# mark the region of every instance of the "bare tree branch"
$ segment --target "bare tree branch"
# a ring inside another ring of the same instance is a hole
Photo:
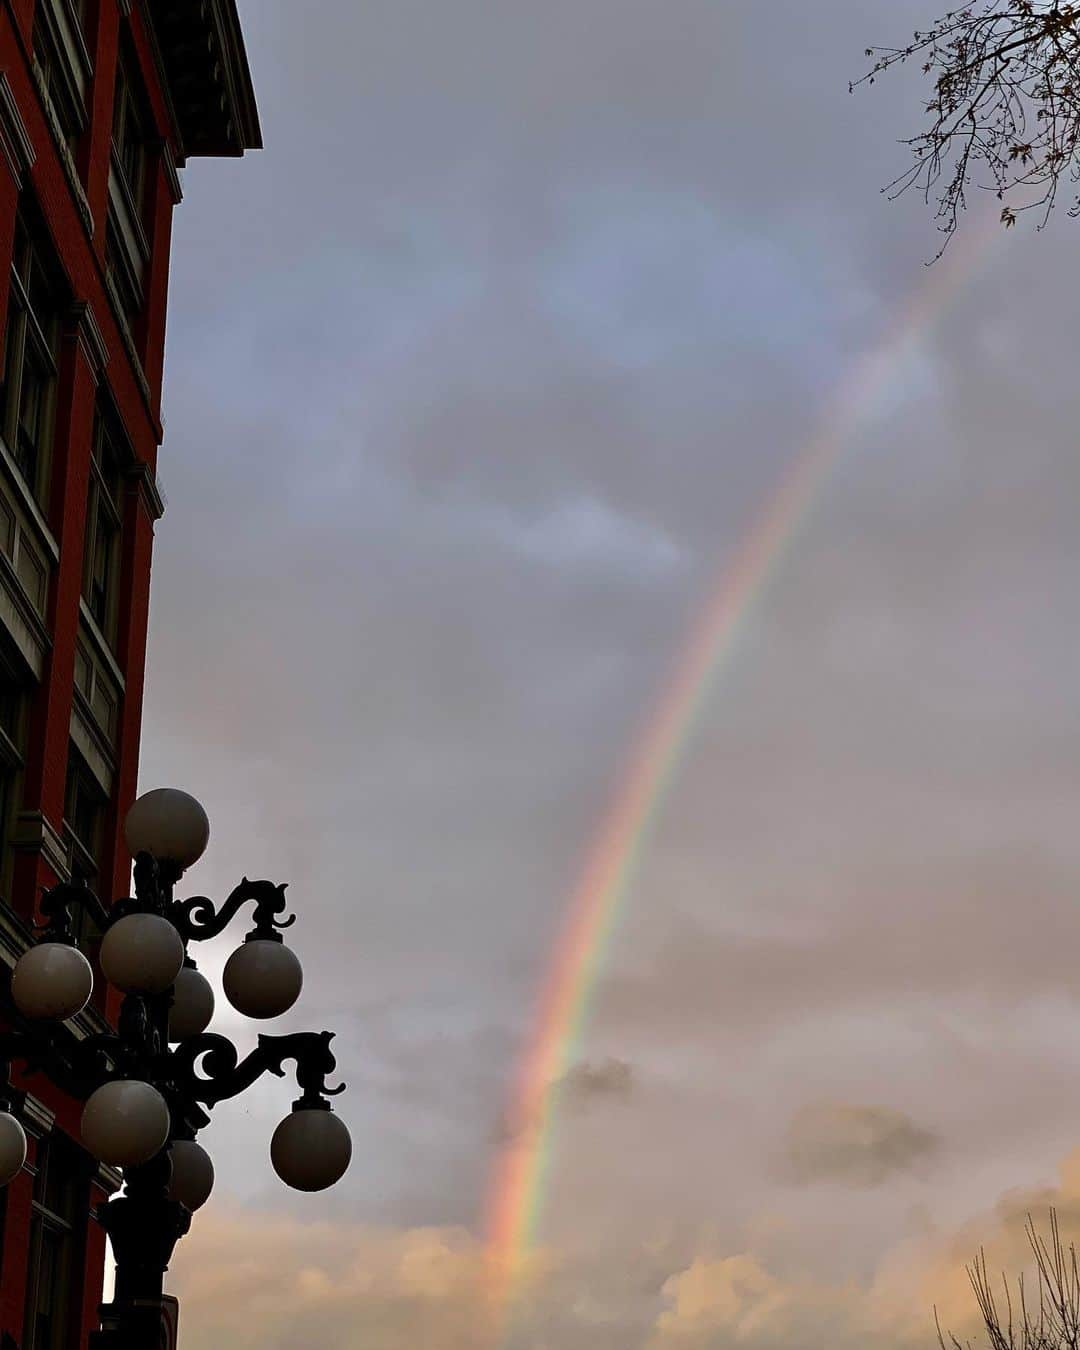
[[[866,48],[874,64],[851,88],[872,84],[883,72],[917,58],[934,85],[925,110],[931,120],[927,129],[901,142],[909,147],[914,163],[882,190],[894,197],[915,186],[928,202],[935,198],[937,221],[948,239],[956,229],[972,188],[993,192],[1001,203],[1001,222],[1007,227],[1014,225],[1020,212],[1037,211],[1041,229],[1054,207],[1063,178],[1080,184],[1080,4],[1051,0],[984,0],[951,10],[926,32],[916,32],[911,43],[899,48]],[[1080,215],[1080,196],[1077,192],[1068,211]]]
[[[1005,1310],[1001,1309],[994,1292],[995,1281],[989,1271],[983,1249],[966,1269],[981,1317],[988,1350],[1077,1350],[1080,1345],[1080,1267],[1074,1243],[1063,1244],[1056,1210],[1050,1210],[1048,1239],[1037,1230],[1029,1214],[1026,1224],[1026,1232],[1034,1263],[1037,1288],[1035,1307],[1029,1302],[1027,1286],[1022,1272],[1015,1280],[1015,1298],[1007,1275],[1000,1276]],[[935,1308],[935,1322],[940,1350],[975,1350],[973,1345],[942,1329]]]

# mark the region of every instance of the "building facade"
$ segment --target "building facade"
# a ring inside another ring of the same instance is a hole
[[[40,890],[70,876],[85,878],[105,901],[128,892],[130,870],[120,826],[136,787],[153,531],[163,508],[156,477],[172,212],[182,197],[178,171],[190,157],[237,155],[260,144],[259,124],[234,0],[0,0],[0,979],[30,940]],[[97,1321],[106,1246],[94,1211],[120,1181],[78,1147],[79,1103],[58,1093],[44,1078],[14,1074],[11,1096],[32,1143],[26,1169],[0,1196],[0,1347],[22,1350],[80,1350]],[[100,1030],[111,1009],[97,993],[76,1029]]]

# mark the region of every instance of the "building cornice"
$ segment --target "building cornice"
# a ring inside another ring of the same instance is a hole
[[[246,150],[262,148],[262,136],[250,70],[235,0],[204,0],[197,6],[186,0],[157,0],[152,7],[143,1],[140,8],[158,48],[165,77],[165,87],[180,134],[177,149],[180,165],[191,156],[241,156]]]
[[[125,471],[126,475],[135,481],[139,492],[141,502],[153,521],[159,520],[165,512],[166,502],[157,480],[155,472],[145,463],[140,461]]]
[[[176,144],[178,157],[182,163],[184,157],[182,128],[172,94],[165,62],[158,38],[157,30],[150,16],[147,0],[141,0],[142,6],[143,24],[162,97],[165,103],[172,135]]]

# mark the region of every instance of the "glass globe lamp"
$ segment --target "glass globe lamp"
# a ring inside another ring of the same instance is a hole
[[[280,941],[267,938],[254,938],[245,941],[228,959],[222,975],[223,989],[230,1004],[239,1012],[254,1019],[267,1019],[281,1015],[293,1006],[300,994],[303,981],[302,967],[294,953]]]
[[[352,1149],[350,1134],[343,1121],[329,1109],[300,1107],[282,1120],[276,1128],[271,1140],[270,1151],[272,1166],[280,1179],[293,1189],[308,1192],[320,1191],[333,1185],[343,1176],[349,1165]]]
[[[169,1190],[169,1197],[178,1201],[191,1211],[195,1211],[203,1205],[210,1196],[214,1182],[214,1168],[209,1154],[196,1141],[176,1140],[170,1146],[169,1153],[172,1169]]]
[[[24,1165],[27,1154],[27,1141],[25,1133],[20,1123],[10,1112],[0,1110],[0,1186],[7,1186],[18,1174]]]
[[[148,1083],[137,1080],[114,1080],[98,1088],[87,1100],[82,1114],[81,1129],[82,1141],[89,1152],[101,1162],[120,1167],[135,1166],[147,1162],[163,1148],[167,1140],[170,1124],[168,1108],[162,1095]]]
[[[210,1023],[215,1008],[215,996],[209,981],[192,965],[184,965],[177,976],[173,985],[172,1002],[168,1015],[169,1037],[170,1042],[179,1042],[202,1033]]]
[[[78,1014],[87,1005],[93,989],[93,972],[85,956],[76,947],[58,942],[42,942],[28,949],[16,962],[11,979],[11,994],[16,1007],[25,1017],[36,1020],[65,1020]]]
[[[132,854],[149,853],[158,861],[171,863],[182,871],[196,862],[205,851],[209,838],[209,821],[203,806],[191,795],[178,789],[158,788],[144,794],[136,799],[126,815],[124,826],[125,840]]]
[[[123,917],[109,927],[102,942],[99,957],[102,971],[110,983],[123,992],[153,994],[163,993],[174,983],[183,965],[184,947],[178,932],[170,922],[159,915],[137,913]]]

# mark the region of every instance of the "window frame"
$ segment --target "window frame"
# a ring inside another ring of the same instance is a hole
[[[11,695],[13,707],[10,716],[0,715],[0,884],[4,901],[10,905],[15,831],[22,802],[22,781],[26,763],[31,699],[34,689],[33,680],[21,673],[16,661],[5,652],[0,651],[0,710],[6,695]]]
[[[70,863],[73,878],[77,875],[91,885],[95,882],[100,870],[105,819],[109,804],[109,797],[83,759],[76,746],[69,744],[69,751],[65,785],[64,830],[69,841]],[[82,799],[91,801],[95,813],[90,839],[86,838],[81,828],[78,807]]]
[[[60,368],[60,347],[65,285],[45,233],[32,229],[22,210],[17,217],[11,267],[0,407],[0,433],[33,499],[42,510],[47,510],[56,422],[56,399]],[[27,372],[32,362],[37,368],[36,377],[40,383],[34,437],[29,436],[24,421],[24,404],[27,391]],[[43,314],[41,301],[49,308]]]
[[[87,765],[75,745],[69,742],[68,764],[66,773],[63,829],[68,851],[68,863],[71,881],[81,880],[93,890],[97,887],[101,869],[101,854],[105,840],[105,828],[110,798]],[[94,952],[104,935],[86,908],[80,908],[73,918],[73,932],[81,950]],[[91,800],[95,814],[91,841],[85,838],[79,827],[77,806],[80,798]]]
[[[126,439],[117,426],[115,416],[99,404],[94,416],[89,484],[87,496],[84,553],[83,597],[98,629],[110,647],[115,651],[120,618],[124,514],[124,471],[130,457]],[[99,557],[103,536],[108,554],[104,567],[104,583],[100,598],[97,593]]]
[[[85,1225],[82,1221],[84,1211],[89,1216],[89,1175],[85,1157],[74,1141],[54,1132],[38,1139],[29,1231],[26,1294],[23,1341],[25,1350],[68,1350],[79,1327],[83,1281],[82,1263],[85,1256]],[[46,1236],[59,1237],[60,1258],[49,1307],[54,1319],[43,1340],[39,1333],[41,1283],[45,1270],[44,1256]],[[66,1214],[50,1206],[56,1196],[50,1194],[55,1168],[66,1163]]]
[[[112,138],[113,162],[119,167],[120,175],[136,220],[143,227],[147,210],[148,187],[150,179],[149,169],[154,141],[154,119],[138,68],[138,63],[126,42],[121,42],[117,62],[113,109]]]
[[[87,99],[93,74],[93,68],[85,38],[85,17],[79,5],[70,0],[36,0],[32,33],[32,50],[40,85],[53,116],[56,130],[78,178],[79,154],[88,124]]]

